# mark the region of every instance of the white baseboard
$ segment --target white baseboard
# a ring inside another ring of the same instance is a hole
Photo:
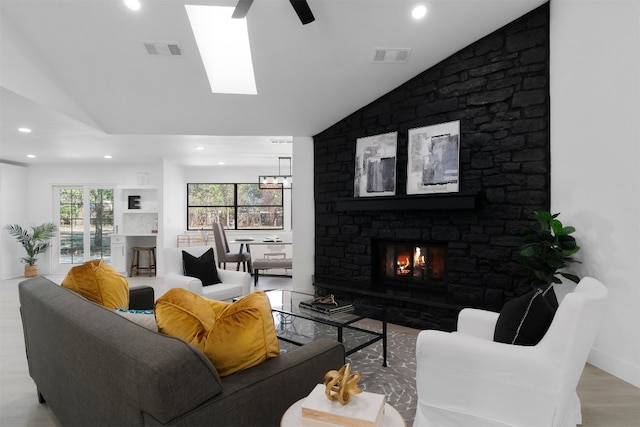
[[[622,380],[640,388],[640,366],[619,358],[610,354],[606,353],[599,349],[593,348],[590,353],[588,360],[588,363]]]

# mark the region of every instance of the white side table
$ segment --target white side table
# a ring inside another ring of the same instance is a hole
[[[302,406],[304,398],[291,405],[284,414],[281,420],[280,427],[298,427],[302,426]],[[381,423],[381,427],[406,427],[406,423],[398,411],[393,407],[387,403],[385,403],[383,418]]]

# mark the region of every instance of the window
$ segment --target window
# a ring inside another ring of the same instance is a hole
[[[187,188],[187,230],[193,230],[212,229],[215,222],[220,222],[226,229],[247,230],[270,229],[284,229],[283,189],[260,189],[258,184],[225,184],[203,183],[188,183]]]

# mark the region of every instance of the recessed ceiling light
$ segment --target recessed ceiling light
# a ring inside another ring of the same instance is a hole
[[[107,159],[112,159],[112,156],[110,155],[104,155],[104,158]]]
[[[415,7],[412,11],[412,17],[417,20],[425,17],[427,13],[427,9],[424,5],[420,5]]]
[[[196,150],[203,151],[201,150],[205,150],[205,147],[203,146],[196,146]]]
[[[33,131],[29,128],[23,127],[18,128],[18,131],[24,133],[30,133]]]
[[[136,11],[140,10],[141,8],[141,4],[139,0],[124,0],[124,4],[130,9]]]
[[[26,157],[28,158],[32,158],[30,159],[36,158],[36,155],[31,154],[27,154]]]
[[[220,161],[219,160],[218,165],[223,165],[226,163],[222,161]]]

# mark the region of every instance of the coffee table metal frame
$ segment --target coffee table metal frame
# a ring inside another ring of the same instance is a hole
[[[358,304],[354,304],[353,311],[344,312],[328,315],[299,307],[299,301],[315,298],[313,295],[289,290],[273,290],[265,292],[270,300],[278,337],[282,341],[300,346],[305,344],[315,338],[306,336],[298,332],[294,321],[298,318],[328,326],[337,330],[337,341],[345,345],[345,356],[350,355],[376,342],[381,340],[383,345],[383,366],[387,367],[387,328],[386,313],[384,307],[377,307]],[[382,331],[378,332],[354,326],[353,323],[371,317],[379,316],[382,322]]]

